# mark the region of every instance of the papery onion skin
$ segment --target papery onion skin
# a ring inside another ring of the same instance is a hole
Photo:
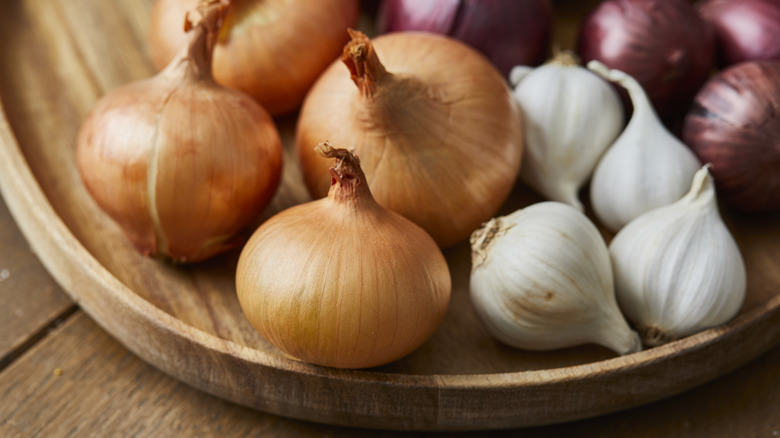
[[[707,78],[714,62],[714,34],[689,3],[681,0],[606,0],[588,15],[583,23],[578,40],[578,52],[585,65],[592,60],[598,60],[610,68],[622,71],[632,76],[642,85],[660,116],[665,117],[684,112],[693,96]]]
[[[725,203],[737,209],[754,212],[780,210],[780,113],[780,61],[749,61],[732,66],[712,77],[698,93],[685,120],[683,138],[702,162],[711,163],[710,171],[715,180],[719,195]]]
[[[756,60],[780,60],[780,2],[773,0],[707,0],[698,5],[700,13],[705,20],[711,24],[715,32],[719,63],[726,66],[745,61]]]
[[[326,198],[298,205],[278,213],[259,227],[244,248],[238,262],[236,280],[239,302],[248,320],[271,343],[291,356],[310,363],[339,368],[363,368],[383,365],[407,355],[426,341],[439,326],[449,305],[451,282],[448,265],[437,245],[422,229],[403,217],[379,206],[373,199],[360,171],[350,179],[342,172],[353,167],[348,163],[333,169],[333,188]]]
[[[310,145],[327,138],[335,144],[354,145],[359,156],[371,190],[378,203],[409,218],[431,234],[443,249],[469,238],[470,233],[495,213],[510,193],[519,172],[523,141],[521,113],[505,81],[494,67],[473,49],[453,39],[429,33],[406,32],[383,35],[371,41],[371,50],[384,66],[384,71],[368,85],[373,90],[366,93],[351,80],[350,71],[342,62],[335,62],[321,77],[308,95],[300,113],[296,135],[296,151],[309,192],[315,199],[327,194],[327,162],[311,151]],[[348,44],[343,60],[349,62]]]
[[[489,58],[505,77],[515,65],[539,65],[549,56],[552,28],[552,7],[549,0],[512,0],[508,1],[490,0],[384,0],[379,13],[377,27],[381,33],[401,31],[426,31],[450,36],[466,43],[475,48]]]
[[[219,42],[214,53],[213,75],[219,83],[251,94],[272,116],[287,114],[298,108],[308,90],[320,74],[339,54],[347,38],[345,30],[356,23],[359,9],[358,0],[231,0],[232,7],[221,32]],[[152,11],[149,33],[149,50],[156,68],[162,69],[173,57],[185,40],[181,28],[182,16],[196,4],[198,0],[156,0]]]
[[[206,33],[202,35],[161,73],[149,79],[124,85],[110,92],[95,105],[82,124],[77,141],[77,162],[82,181],[99,206],[116,221],[136,248],[145,255],[167,257],[176,262],[198,262],[242,244],[244,240],[236,235],[252,221],[269,202],[279,184],[282,157],[281,140],[271,117],[249,95],[217,85],[209,74],[210,51],[204,54]]]

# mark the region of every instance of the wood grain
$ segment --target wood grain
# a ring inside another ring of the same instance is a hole
[[[17,229],[9,212],[4,203],[0,203],[0,334],[0,371],[28,346],[37,341],[56,320],[64,318],[75,310],[75,306],[48,274]]]
[[[0,375],[0,437],[124,436],[164,436],[168,437],[217,436],[257,436],[278,438],[335,436],[347,438],[368,436],[382,438],[462,437],[513,437],[536,438],[556,436],[580,436],[653,438],[658,437],[774,437],[780,432],[780,348],[775,348],[759,360],[688,393],[639,408],[597,418],[551,426],[501,431],[449,434],[435,433],[402,433],[330,426],[292,420],[248,409],[200,392],[158,371],[121,346],[84,314],[79,312],[51,333]]]
[[[80,182],[75,168],[74,145],[79,124],[96,99],[116,85],[151,75],[144,35],[151,1],[48,0],[16,2],[0,16],[0,92],[4,113],[0,113],[0,188],[19,226],[47,269],[92,318],[139,357],[194,387],[256,409],[314,421],[375,428],[437,430],[515,427],[573,420],[635,406],[694,387],[745,363],[780,342],[780,276],[775,261],[780,250],[780,229],[777,216],[754,218],[728,217],[750,266],[748,300],[739,317],[729,324],[658,348],[619,358],[601,347],[585,346],[544,353],[515,350],[495,342],[479,325],[468,301],[469,248],[465,243],[445,252],[453,275],[453,301],[440,329],[427,344],[404,359],[376,369],[357,371],[327,369],[293,361],[279,353],[249,326],[238,307],[233,282],[237,251],[201,264],[181,268],[136,254],[113,223],[93,204]],[[277,121],[286,147],[283,183],[272,204],[259,220],[289,206],[308,200],[290,150],[295,123],[294,116]],[[539,199],[520,184],[500,212],[506,213]]]

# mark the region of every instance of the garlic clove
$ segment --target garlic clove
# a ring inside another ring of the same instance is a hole
[[[592,72],[580,66],[574,55],[563,51],[546,64],[534,69],[519,67],[511,71],[510,80],[514,87],[513,95],[523,109],[526,143],[520,176],[527,184],[547,199],[566,203],[582,211],[583,206],[578,197],[580,189],[592,174],[600,158],[621,132],[624,120],[622,104],[615,90],[604,80]]]
[[[606,244],[593,223],[575,208],[559,202],[542,202],[517,211],[507,216],[492,219],[471,235],[472,269],[470,281],[470,295],[475,311],[485,327],[496,339],[513,347],[535,350],[549,350],[591,343],[600,344],[622,355],[641,350],[638,334],[631,329],[619,310],[614,294],[612,272]]]
[[[614,233],[636,217],[649,210],[678,201],[689,189],[693,176],[701,165],[692,151],[669,132],[660,121],[643,89],[635,79],[621,71],[609,69],[597,61],[590,61],[587,67],[608,80],[619,84],[628,91],[634,108],[631,119],[622,133],[600,160],[593,174],[590,189],[590,197],[594,212],[599,221]]]
[[[646,346],[658,345],[724,323],[732,318],[741,308],[746,292],[746,269],[738,246],[719,214],[714,185],[708,166],[703,166],[696,174],[689,192],[677,202],[645,213],[628,224],[614,237],[609,248],[615,275],[616,292],[619,304],[629,320],[638,326]]]

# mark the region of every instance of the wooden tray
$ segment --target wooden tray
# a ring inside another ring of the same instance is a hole
[[[425,430],[491,429],[547,424],[598,415],[639,405],[689,389],[738,367],[780,342],[780,217],[769,215],[750,217],[727,215],[748,264],[748,298],[739,316],[730,323],[664,346],[620,358],[595,345],[542,353],[515,350],[497,343],[482,329],[470,307],[467,290],[470,254],[466,243],[446,252],[453,276],[454,287],[451,307],[440,329],[429,342],[405,359],[377,369],[356,371],[329,369],[290,360],[271,347],[245,320],[236,300],[233,280],[237,251],[201,265],[181,268],[141,257],[130,248],[115,225],[96,207],[79,181],[74,159],[75,137],[82,119],[97,98],[115,86],[153,73],[144,44],[151,0],[55,0],[45,1],[28,0],[8,3],[0,17],[0,93],[4,110],[0,115],[0,188],[7,204],[34,251],[54,277],[79,305],[121,343],[151,364],[190,385],[232,401],[275,414],[324,423],[384,429]],[[295,118],[278,119],[286,146],[284,182],[266,216],[308,199],[290,152]],[[586,6],[560,1],[558,37],[570,42],[577,17]],[[501,213],[508,213],[537,199],[519,184]]]

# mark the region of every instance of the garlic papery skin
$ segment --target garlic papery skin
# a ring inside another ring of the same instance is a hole
[[[693,152],[666,129],[657,116],[645,92],[634,78],[618,70],[610,70],[597,61],[590,61],[587,67],[608,80],[619,84],[628,91],[633,107],[633,114],[625,129],[600,160],[593,174],[590,187],[590,199],[597,219],[608,229],[615,232],[636,217],[652,209],[673,203],[681,198],[689,190],[694,173],[702,166]]]
[[[614,238],[609,247],[615,278],[616,294],[620,305],[627,318],[637,326],[646,346],[654,346],[722,324],[734,317],[741,307],[746,294],[746,269],[738,246],[719,214],[713,180],[706,165],[696,173],[690,191],[680,200],[670,205],[647,212],[625,226]]]
[[[593,223],[583,214],[567,204],[549,201],[535,204],[503,217],[493,218],[471,235],[472,267],[470,282],[470,298],[476,313],[489,333],[500,341],[514,347],[532,350],[550,350],[590,343],[600,344],[622,355],[641,350],[639,336],[631,329],[619,310],[614,293],[612,271],[606,244]]]
[[[525,147],[520,176],[529,186],[547,199],[566,203],[582,211],[583,207],[578,195],[580,189],[592,174],[600,158],[621,132],[624,122],[623,106],[615,89],[600,77],[579,65],[574,55],[563,51],[549,62],[530,71],[528,67],[520,66],[515,68],[510,75],[514,96],[523,110],[525,133]]]

